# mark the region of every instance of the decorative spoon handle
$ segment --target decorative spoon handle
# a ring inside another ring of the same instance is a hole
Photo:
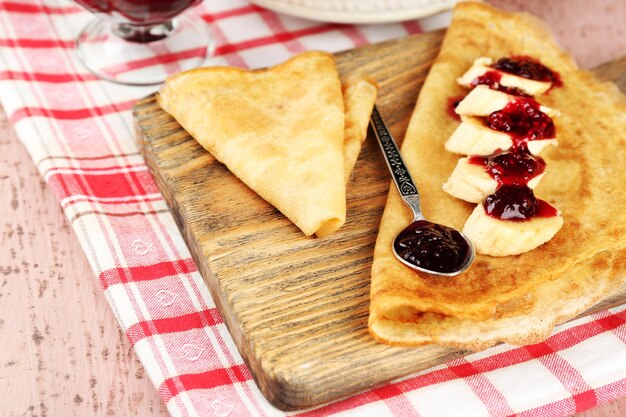
[[[413,221],[424,220],[420,206],[420,196],[416,186],[402,158],[398,148],[392,136],[382,118],[376,106],[374,106],[371,118],[371,124],[395,184],[405,204],[410,207],[414,216]]]

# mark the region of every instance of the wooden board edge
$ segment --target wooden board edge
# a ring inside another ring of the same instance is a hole
[[[295,410],[316,406],[332,401],[339,401],[342,397],[330,396],[317,392],[311,392],[305,378],[284,375],[271,372],[264,368],[262,360],[254,360],[254,348],[239,327],[238,323],[227,314],[222,314],[226,326],[237,345],[244,361],[251,371],[255,381],[270,403],[280,409],[288,411]],[[137,132],[138,145],[151,173],[156,181],[167,202],[173,216],[184,237],[194,260],[199,267],[200,272],[204,279],[212,283],[208,287],[220,312],[226,308],[227,301],[225,295],[220,291],[215,278],[211,271],[204,268],[202,262],[198,261],[199,249],[189,245],[191,240],[184,225],[183,219],[176,214],[181,210],[174,210],[178,204],[166,185],[166,179],[162,177],[155,166],[155,161],[149,157],[150,152],[146,152],[146,144],[142,142],[140,133],[139,118],[135,117],[135,128]],[[583,317],[598,311],[623,304],[624,294],[626,290],[626,285],[621,289],[575,318]],[[157,106],[154,94],[138,101],[133,110],[133,115],[138,115],[137,110],[144,106]],[[460,350],[451,354],[448,361],[465,355],[469,352]],[[608,63],[591,72],[604,71],[605,68],[616,68],[612,63]],[[348,397],[371,388],[365,386],[344,396]],[[606,76],[602,79],[614,79]],[[346,50],[345,55],[352,52]],[[416,372],[412,369],[409,373]],[[626,56],[620,60],[626,60]]]
[[[261,361],[255,360],[253,346],[232,315],[223,313],[227,308],[228,301],[225,294],[221,291],[216,278],[212,271],[204,266],[204,263],[199,261],[200,251],[195,245],[189,243],[193,241],[185,225],[178,202],[166,184],[167,179],[162,176],[162,172],[156,168],[156,162],[152,157],[153,153],[148,144],[144,140],[141,131],[141,124],[140,109],[159,107],[156,101],[156,92],[141,99],[134,105],[132,110],[134,123],[134,128],[136,132],[137,145],[146,162],[147,166],[166,202],[169,210],[181,233],[200,274],[207,285],[209,291],[229,333],[258,387],[271,404],[282,410],[293,410],[311,406],[308,402],[304,405],[293,405],[286,402],[283,393],[288,392],[303,392],[303,387],[290,385],[282,375],[276,375],[263,367]]]

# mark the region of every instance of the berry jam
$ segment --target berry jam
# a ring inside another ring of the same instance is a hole
[[[495,71],[487,71],[487,72],[473,80],[471,84],[474,87],[478,85],[487,85],[490,89],[500,91],[510,95],[525,97],[532,97],[523,91],[515,87],[511,87],[505,86],[500,83],[502,76],[501,72]]]
[[[538,199],[534,196],[533,190],[526,186],[514,185],[502,185],[497,188],[494,194],[489,195],[483,202],[483,206],[487,215],[502,220],[523,221],[528,220],[533,217],[553,217],[558,215],[558,211],[552,206],[544,200]]]
[[[451,116],[454,120],[461,121],[461,119],[459,115],[455,112],[455,110],[458,105],[465,96],[461,95],[462,96],[453,97],[449,97],[447,101],[447,105],[446,109],[449,116]]]
[[[164,22],[175,17],[186,9],[201,1],[197,0],[76,0],[77,3],[95,13],[103,13],[118,20],[136,24],[145,25]]]
[[[538,217],[554,217],[558,215],[558,210],[547,202],[543,200],[539,199],[537,199],[537,207],[535,216]]]
[[[556,87],[562,86],[562,82],[559,74],[551,70],[542,64],[539,60],[526,56],[514,56],[510,57],[505,57],[501,58],[492,65],[492,68],[508,73],[536,81],[551,82]]]
[[[424,220],[420,220],[413,223],[399,234],[394,243],[394,251],[406,262],[427,270],[442,273],[457,272],[471,254],[470,247],[459,232],[446,226],[433,223]]]
[[[484,166],[487,173],[498,182],[499,185],[527,185],[530,180],[544,172],[546,164],[544,160],[540,157],[531,155],[528,151],[523,149],[514,152],[510,151],[502,152],[497,152],[487,157],[473,156],[469,157],[469,163],[480,165]]]
[[[171,20],[188,8],[200,2],[200,0],[76,0],[77,3],[94,13],[106,14],[106,17],[120,24],[115,30],[115,34],[128,42],[147,43],[163,39],[168,35],[164,30],[149,30],[152,25],[162,24],[164,28],[173,29]]]
[[[491,113],[487,118],[485,122],[488,127],[498,131],[509,133],[513,140],[513,146],[518,147],[529,140],[548,139],[555,137],[555,127],[552,119],[540,110],[540,104],[535,100],[531,98],[518,98],[508,103],[502,110]]]
[[[529,187],[516,185],[504,185],[497,188],[494,194],[487,196],[483,203],[486,213],[490,216],[498,219],[519,221],[528,220],[536,215],[538,204],[533,192]]]

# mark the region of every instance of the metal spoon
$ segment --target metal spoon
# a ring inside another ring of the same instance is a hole
[[[466,270],[474,260],[475,254],[474,246],[468,238],[455,229],[426,220],[421,211],[419,193],[394,141],[376,106],[374,107],[371,118],[371,124],[395,184],[403,201],[413,211],[413,221],[402,231],[395,238],[392,244],[392,250],[395,256],[405,265],[411,269],[441,276],[454,276]]]

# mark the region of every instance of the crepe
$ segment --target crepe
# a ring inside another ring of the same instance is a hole
[[[343,153],[344,157],[344,169],[345,181],[348,182],[351,173],[358,158],[364,141],[367,135],[367,131],[371,114],[377,97],[378,85],[374,80],[358,78],[350,80],[343,86],[343,90],[345,114],[345,123]]]
[[[332,54],[321,52],[307,52],[299,55],[277,66],[265,70],[249,71],[231,67],[217,67],[203,68],[181,73],[169,78],[157,96],[159,105],[176,119],[198,142],[242,181],[285,215],[307,235],[327,236],[343,225],[346,217],[346,202],[345,183],[347,175],[344,160],[344,136],[346,125],[342,88]],[[363,116],[357,111],[348,118],[348,124],[358,131],[348,131],[351,166],[358,155],[353,142],[363,140],[359,137]],[[365,86],[360,85],[354,88],[358,97]]]
[[[445,193],[441,188],[457,162],[458,156],[445,151],[444,144],[458,124],[446,112],[447,99],[468,93],[455,82],[471,65],[475,58],[485,56],[497,59],[504,56],[525,55],[537,58],[561,75],[564,85],[541,97],[542,104],[561,110],[562,116],[555,119],[559,145],[542,153],[547,165],[547,171],[535,194],[561,210],[565,222],[563,228],[551,241],[528,253],[498,258],[480,255],[468,271],[456,277],[438,277],[411,271],[395,259],[391,251],[391,241],[411,220],[411,214],[401,201],[395,188],[391,187],[375,247],[372,275],[369,332],[380,342],[404,346],[436,343],[470,349],[482,349],[501,341],[516,344],[535,343],[547,337],[554,325],[576,316],[621,286],[626,280],[626,196],[624,192],[626,151],[626,100],[613,84],[600,82],[587,72],[579,70],[572,59],[560,49],[544,24],[530,15],[505,13],[483,3],[461,2],[456,7],[440,52],[421,90],[401,151],[420,188],[423,213],[427,218],[460,230],[474,207]]]

